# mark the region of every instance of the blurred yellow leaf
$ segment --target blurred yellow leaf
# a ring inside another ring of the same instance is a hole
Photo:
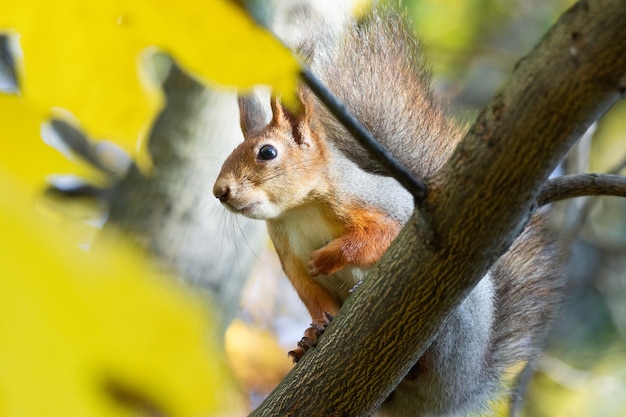
[[[25,196],[0,167],[0,262],[2,269],[0,282],[0,415],[13,417],[70,416],[120,416],[141,415],[142,410],[155,409],[169,416],[197,416],[224,415],[241,408],[232,406],[237,400],[222,355],[210,341],[215,329],[200,302],[146,265],[137,251],[112,240],[86,253],[75,247],[63,233],[37,218],[25,202]]]
[[[99,179],[94,170],[87,169],[86,165],[76,165],[75,160],[69,160],[62,154],[42,141],[40,133],[41,114],[36,111],[19,96],[0,94],[0,165],[15,178],[19,178],[22,184],[29,190],[36,192],[40,191],[46,186],[45,177],[53,173],[72,172],[95,181]]]
[[[288,356],[284,348],[279,345],[275,334],[268,330],[250,325],[239,319],[235,319],[229,326],[225,335],[225,347],[234,374],[247,391],[265,394],[269,394],[293,367],[293,362]]]
[[[36,106],[42,117],[55,107],[66,109],[73,114],[92,137],[114,140],[130,151],[135,151],[138,137],[145,133],[162,103],[161,95],[148,71],[151,66],[143,65],[145,53],[155,48],[170,54],[183,66],[204,79],[224,85],[248,88],[256,84],[271,84],[277,93],[288,97],[293,95],[299,66],[289,51],[272,37],[270,33],[254,24],[240,7],[224,0],[182,2],[171,0],[117,0],[101,2],[86,0],[60,0],[52,2],[40,0],[22,0],[3,4],[0,16],[0,28],[19,34],[23,58],[18,66],[21,91],[27,104]]]

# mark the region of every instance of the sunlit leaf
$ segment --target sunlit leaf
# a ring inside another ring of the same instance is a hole
[[[21,90],[27,105],[34,105],[44,117],[56,106],[72,113],[92,137],[114,140],[125,145],[130,152],[136,149],[138,137],[146,132],[163,101],[145,62],[147,53],[157,48],[172,55],[183,66],[205,80],[229,86],[250,87],[256,84],[271,84],[278,93],[287,97],[293,94],[299,65],[288,51],[267,32],[255,25],[239,6],[224,0],[182,2],[170,0],[153,1],[139,0],[96,2],[85,0],[61,0],[53,2],[38,0],[25,0],[5,3],[0,11],[0,28],[18,34],[23,56],[18,66]]]
[[[275,335],[271,331],[246,324],[240,319],[236,319],[229,326],[225,335],[225,346],[233,372],[242,385],[250,392],[258,392],[268,394],[293,367],[293,363],[286,353],[285,349],[279,345]]]
[[[19,96],[0,94],[0,165],[15,178],[19,178],[23,186],[32,191],[41,191],[45,186],[47,176],[53,173],[64,172],[74,172],[97,182],[99,178],[93,170],[87,169],[84,165],[76,164],[77,159],[69,159],[42,141],[40,133],[41,114],[30,106]]]
[[[0,413],[4,416],[120,416],[139,415],[138,410],[157,410],[167,416],[195,416],[226,415],[235,397],[221,354],[211,342],[214,330],[207,311],[200,302],[144,263],[138,252],[115,241],[105,242],[88,252],[81,251],[59,230],[40,220],[27,205],[23,194],[0,167],[0,261],[2,268],[0,279]]]

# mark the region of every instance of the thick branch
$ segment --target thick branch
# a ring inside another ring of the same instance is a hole
[[[415,215],[368,278],[348,300],[324,334],[317,348],[307,354],[252,416],[350,416],[369,415],[388,396],[428,346],[448,313],[467,295],[497,257],[505,251],[528,219],[540,187],[577,138],[620,97],[626,73],[626,56],[623,52],[626,36],[623,25],[626,20],[626,7],[622,0],[597,0],[579,3],[566,12],[530,55],[519,62],[509,81],[481,114],[444,169],[429,182],[423,215]]]
[[[550,180],[544,185],[537,199],[537,204],[540,206],[550,203],[567,199],[586,196],[611,196],[626,197],[626,176],[610,174],[576,174],[558,177]]]

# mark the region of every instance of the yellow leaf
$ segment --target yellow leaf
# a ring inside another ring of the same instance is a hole
[[[286,353],[285,349],[279,345],[275,334],[268,330],[246,324],[240,319],[235,319],[229,326],[225,335],[225,347],[234,374],[246,391],[267,394],[274,388],[293,367],[293,363]]]
[[[0,415],[12,417],[71,416],[121,416],[140,415],[140,408],[154,408],[170,416],[198,416],[223,415],[238,409],[232,405],[237,400],[221,354],[210,341],[215,329],[199,301],[144,264],[138,252],[115,241],[107,242],[89,252],[78,250],[62,233],[39,219],[27,206],[24,196],[0,167],[0,264],[2,268],[0,281]]]
[[[12,177],[19,179],[23,186],[34,192],[41,191],[46,185],[45,179],[49,174],[71,172],[81,175],[94,181],[100,181],[100,176],[93,170],[87,169],[86,165],[76,165],[77,160],[70,160],[53,148],[45,144],[41,138],[40,131],[41,114],[25,103],[22,97],[0,94],[0,165],[10,172]]]
[[[289,51],[264,30],[255,25],[238,5],[222,0],[180,2],[172,0],[117,0],[98,2],[87,0],[20,0],[3,6],[0,15],[0,29],[8,29],[19,34],[23,57],[18,67],[22,93],[26,102],[35,104],[43,117],[54,107],[64,108],[73,114],[92,137],[114,140],[130,151],[136,151],[138,137],[145,134],[162,102],[161,95],[143,62],[145,53],[156,47],[172,55],[184,66],[203,79],[225,85],[247,88],[257,84],[269,84],[286,97],[293,95],[299,66]]]

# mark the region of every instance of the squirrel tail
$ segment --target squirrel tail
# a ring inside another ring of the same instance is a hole
[[[535,214],[528,225],[509,250],[498,261],[491,270],[495,289],[495,303],[492,351],[492,364],[496,373],[505,373],[512,367],[525,363],[527,370],[532,370],[545,345],[549,330],[553,321],[560,311],[559,307],[565,284],[564,251],[558,240],[555,231],[551,230],[548,224],[548,210]],[[523,376],[529,372],[521,372],[514,383],[512,399],[514,408],[516,399],[525,389]]]
[[[378,7],[361,22],[350,21],[342,32],[326,32],[335,35],[323,39],[317,38],[314,45],[304,45],[300,49],[312,70],[346,106],[349,111],[406,167],[419,178],[433,174],[448,158],[464,131],[444,114],[443,107],[434,95],[431,85],[431,74],[423,56],[422,48],[414,34],[406,14],[391,8]],[[382,169],[366,153],[360,146],[356,146],[352,137],[321,104],[317,103],[318,122],[324,127],[330,141],[341,151],[366,171],[382,173]]]

